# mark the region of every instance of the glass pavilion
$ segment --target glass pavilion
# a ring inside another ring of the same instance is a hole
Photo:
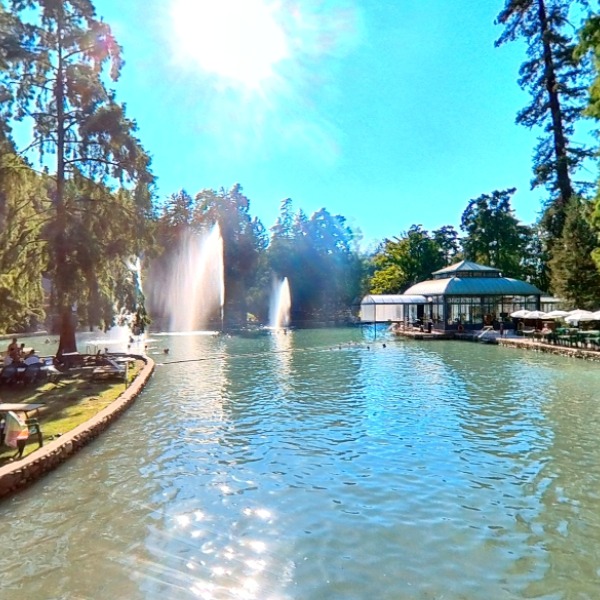
[[[433,329],[443,331],[480,329],[485,326],[496,326],[503,321],[506,327],[512,327],[511,313],[520,309],[531,310],[539,310],[543,293],[535,286],[526,282],[502,276],[498,269],[467,261],[463,261],[432,273],[432,279],[418,283],[410,287],[403,295],[367,295],[361,302],[361,322],[422,323],[431,322]]]

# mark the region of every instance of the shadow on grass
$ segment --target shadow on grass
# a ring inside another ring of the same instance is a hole
[[[144,365],[143,361],[139,360],[129,369],[128,381],[124,382],[122,378],[91,381],[91,372],[78,369],[71,370],[56,382],[47,381],[27,386],[20,384],[0,387],[0,402],[5,403],[31,403],[42,404],[37,416],[41,427],[44,443],[64,434],[90,419],[118,398],[138,374]],[[14,459],[15,449],[0,445],[0,467]],[[39,448],[35,435],[28,440],[23,456],[30,454]]]

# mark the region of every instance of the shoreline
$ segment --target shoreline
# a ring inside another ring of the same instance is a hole
[[[500,345],[507,348],[541,352],[572,358],[600,362],[600,350],[596,350],[551,344],[528,338],[508,335],[503,337],[497,332],[484,332],[488,335],[482,336],[482,332],[446,333],[442,334],[434,332],[430,333],[417,331],[396,331],[394,336],[423,341],[432,341],[451,340]]]
[[[55,439],[21,459],[0,467],[0,501],[36,482],[47,473],[53,470],[81,449],[104,431],[133,404],[154,372],[155,362],[147,356],[133,355],[137,359],[143,360],[145,365],[128,387],[117,399],[90,419],[68,432]]]

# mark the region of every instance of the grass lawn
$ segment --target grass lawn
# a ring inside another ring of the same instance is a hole
[[[48,381],[28,386],[20,385],[4,386],[0,387],[0,403],[38,403],[44,405],[37,416],[42,430],[44,443],[73,429],[88,420],[117,399],[144,366],[144,361],[138,360],[129,367],[127,383],[120,379],[107,379],[91,382],[89,371],[74,370],[54,383]],[[5,446],[0,446],[0,467],[10,461],[16,450]],[[37,436],[33,434],[27,443],[23,457],[38,449]]]

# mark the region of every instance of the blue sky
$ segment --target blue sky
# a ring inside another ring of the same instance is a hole
[[[96,10],[113,28],[126,62],[116,88],[119,99],[127,104],[128,115],[138,121],[140,139],[153,158],[160,199],[183,188],[193,194],[204,188],[228,188],[238,181],[251,201],[251,213],[270,228],[278,214],[281,200],[288,197],[308,215],[323,207],[346,218],[351,226],[362,231],[365,247],[387,237],[397,236],[416,223],[431,231],[448,223],[457,227],[468,200],[497,189],[518,188],[512,204],[518,218],[527,224],[536,221],[544,191],[530,191],[531,157],[537,134],[514,124],[516,113],[529,99],[516,85],[518,68],[525,55],[521,43],[493,48],[501,30],[493,21],[505,1],[457,0],[150,0],[140,1],[96,0]]]

